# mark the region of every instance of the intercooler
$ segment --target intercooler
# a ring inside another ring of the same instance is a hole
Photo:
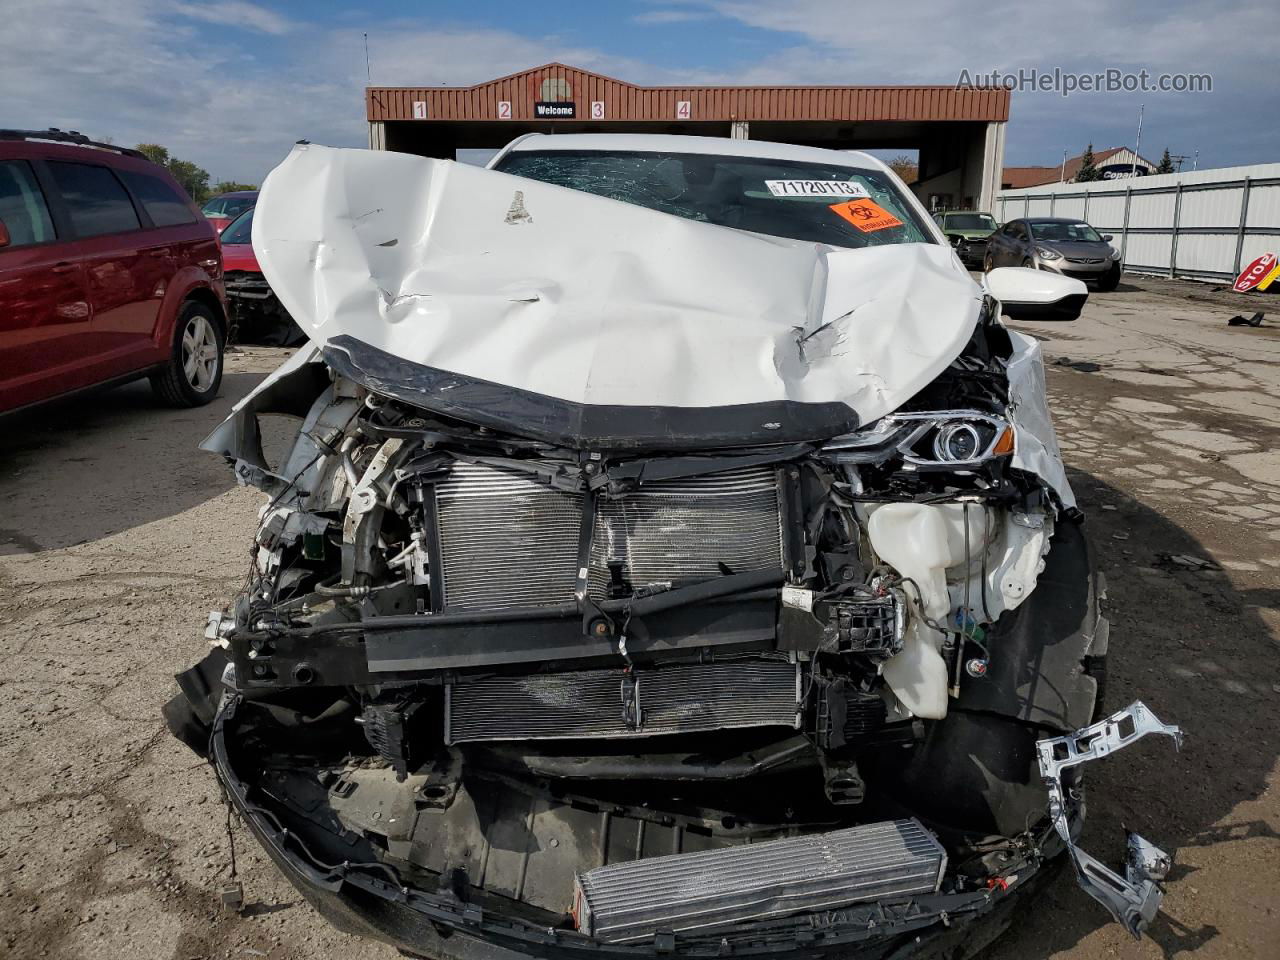
[[[493,677],[447,684],[445,700],[445,742],[635,737],[765,726],[797,727],[802,691],[800,665],[784,660],[745,658],[721,662],[671,665],[627,672],[620,669],[581,671],[520,677]]]
[[[650,938],[660,930],[708,932],[732,924],[814,910],[836,909],[856,903],[937,892],[947,862],[941,843],[914,818],[866,824],[829,833],[606,865],[577,876],[573,911],[579,929],[607,943],[629,943]]]
[[[434,489],[444,610],[494,609],[555,604],[573,600],[581,577],[585,577],[590,597],[606,599],[611,584],[620,580],[632,589],[712,578],[725,574],[775,569],[783,565],[780,498],[776,468],[766,466],[741,469],[706,476],[651,482],[620,498],[587,497],[555,489],[520,471],[458,461]]]

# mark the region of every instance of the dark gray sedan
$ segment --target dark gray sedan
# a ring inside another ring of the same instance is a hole
[[[989,237],[983,265],[985,272],[1003,266],[1021,266],[1050,271],[1079,280],[1096,283],[1100,291],[1116,290],[1122,270],[1120,254],[1110,245],[1111,235],[1101,235],[1091,226],[1083,221],[1069,218],[1040,217],[1011,220]]]

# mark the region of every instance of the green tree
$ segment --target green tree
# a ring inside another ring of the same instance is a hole
[[[211,189],[214,195],[232,192],[247,191],[257,190],[259,188],[255,185],[241,183],[233,181],[226,180],[215,183]]]
[[[167,167],[170,160],[169,150],[161,145],[145,143],[146,144],[137,144],[135,149],[142,153],[152,162],[158,165]]]
[[[1097,167],[1091,142],[1082,156],[1081,165],[1075,177],[1073,182],[1092,182],[1102,179],[1102,175]]]
[[[154,163],[166,168],[174,178],[198,204],[204,202],[210,195],[209,186],[210,174],[196,164],[173,157],[166,148],[158,144],[138,144],[135,148]]]
[[[202,168],[191,162],[173,159],[168,166],[169,171],[197,203],[202,203],[210,197],[209,186],[210,174]]]
[[[1166,174],[1175,172],[1173,161],[1167,146],[1164,150],[1162,157],[1155,171],[1156,174]]]

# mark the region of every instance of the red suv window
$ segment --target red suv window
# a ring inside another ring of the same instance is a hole
[[[66,204],[74,232],[81,238],[141,229],[141,224],[128,193],[112,171],[103,166],[50,160],[48,167]]]
[[[142,205],[154,225],[158,227],[194,223],[197,219],[186,198],[182,196],[169,184],[157,177],[132,171],[120,171],[121,176],[131,191]]]
[[[24,246],[52,241],[56,236],[44,196],[28,162],[19,161],[0,161],[0,220],[6,227],[11,247]]]

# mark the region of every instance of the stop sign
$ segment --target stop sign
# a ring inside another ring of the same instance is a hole
[[[1273,253],[1267,253],[1258,257],[1243,270],[1233,285],[1233,291],[1243,293],[1252,290],[1266,277],[1277,264],[1277,256]]]

